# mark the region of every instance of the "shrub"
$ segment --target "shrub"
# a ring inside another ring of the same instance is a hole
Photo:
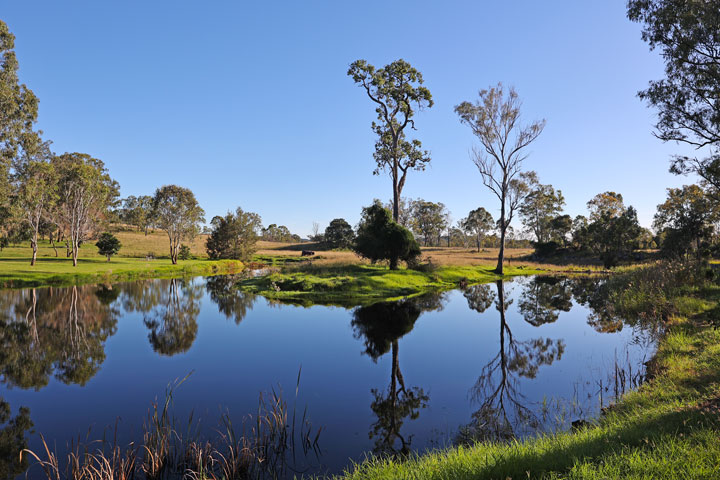
[[[354,247],[356,253],[374,262],[388,259],[391,269],[397,269],[399,260],[411,263],[421,254],[420,248],[411,232],[392,220],[390,212],[377,202],[369,207],[364,208]]]
[[[109,263],[112,255],[117,254],[121,247],[121,243],[113,234],[106,232],[101,234],[98,240],[95,245],[98,247],[99,254],[106,256]]]
[[[190,249],[187,245],[183,244],[179,247],[178,258],[181,260],[189,260],[191,257],[191,253]]]
[[[540,258],[545,258],[556,254],[560,246],[556,241],[550,241],[548,242],[536,242],[534,245],[535,255]]]

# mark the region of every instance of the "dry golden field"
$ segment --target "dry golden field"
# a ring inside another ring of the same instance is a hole
[[[447,266],[482,266],[493,265],[497,264],[498,249],[483,249],[479,252],[472,248],[452,247],[422,247],[422,259],[438,265]],[[302,250],[311,250],[316,252],[315,256],[311,257],[313,264],[357,263],[368,263],[350,251],[326,250],[315,249],[319,246],[313,243],[282,243],[259,241],[258,246],[258,255],[267,255],[300,256]],[[521,249],[505,248],[505,266],[526,266],[544,270],[561,271],[573,270],[571,271],[602,270],[600,265],[578,265],[572,264],[564,265],[550,264],[533,261],[527,259],[534,250],[527,248]]]
[[[302,249],[316,251],[316,256],[310,258],[313,264],[368,263],[349,250],[323,250],[321,245],[314,243],[289,243],[258,241],[257,255],[263,255],[300,257]],[[498,249],[487,248],[478,253],[475,249],[458,247],[422,247],[423,260],[439,265],[469,266],[494,265],[497,261]],[[114,233],[123,244],[119,257],[143,257],[152,252],[157,257],[168,257],[169,243],[167,235],[159,230],[146,235],[136,231],[121,231]],[[574,264],[566,265],[547,264],[528,260],[533,249],[520,249],[506,248],[506,266],[519,266],[524,265],[545,270],[598,270],[602,267],[595,265],[578,265]],[[208,235],[199,235],[189,244],[192,254],[197,258],[208,258],[204,247]],[[93,244],[92,250],[94,254],[95,249]]]

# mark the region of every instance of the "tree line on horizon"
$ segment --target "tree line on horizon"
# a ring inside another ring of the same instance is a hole
[[[520,97],[514,88],[499,84],[480,90],[475,100],[461,102],[454,107],[460,123],[470,129],[478,143],[470,153],[484,187],[496,197],[498,214],[495,218],[486,207],[477,207],[453,225],[445,204],[418,199],[410,200],[402,196],[410,171],[423,171],[433,159],[415,135],[417,114],[435,104],[421,73],[401,58],[379,69],[362,59],[351,63],[346,75],[366,94],[377,114],[370,127],[376,135],[373,157],[377,165],[372,174],[388,173],[393,186],[390,204],[377,201],[364,208],[360,223],[354,229],[342,218],[334,219],[322,234],[315,223],[312,238],[334,248],[354,248],[361,255],[390,262],[393,267],[406,258],[416,263],[419,244],[499,248],[496,271],[502,274],[506,244],[533,246],[539,259],[580,251],[591,252],[608,268],[630,258],[636,249],[658,248],[666,258],[706,258],[718,250],[717,231],[720,201],[720,123],[718,61],[709,32],[717,17],[711,2],[690,3],[667,0],[632,0],[628,2],[628,18],[643,24],[643,39],[663,53],[667,78],[654,82],[638,95],[661,112],[655,131],[660,140],[684,142],[709,152],[707,157],[672,157],[671,172],[678,174],[698,174],[700,183],[669,190],[666,201],[658,206],[651,231],[639,226],[635,209],[624,204],[622,195],[608,190],[587,201],[588,216],[563,214],[564,200],[561,191],[540,182],[536,171],[524,169],[528,146],[542,134],[546,120],[522,122]],[[79,247],[114,222],[125,222],[145,232],[156,228],[167,232],[172,262],[176,264],[182,244],[202,232],[204,213],[190,189],[169,184],[158,189],[153,196],[119,198],[119,187],[100,160],[83,153],[54,154],[40,131],[34,130],[38,101],[30,89],[18,82],[13,36],[0,20],[2,115],[0,122],[0,247],[18,238],[30,242],[34,265],[39,237],[48,236],[53,246],[60,241],[76,266]],[[259,215],[239,209],[213,218],[205,229],[208,255],[212,258],[249,258],[258,239],[285,242],[302,241],[284,225],[271,224],[263,228]],[[519,218],[524,233],[517,233],[510,225]],[[362,242],[376,253],[357,250]],[[386,209],[391,214],[387,219],[378,209]],[[363,235],[381,235],[373,240]]]

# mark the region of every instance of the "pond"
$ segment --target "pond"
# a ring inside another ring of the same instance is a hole
[[[610,316],[597,296],[602,279],[547,277],[531,277],[483,285],[401,301],[348,309],[323,306],[303,307],[276,304],[234,290],[231,275],[205,278],[142,281],[114,285],[0,291],[0,387],[2,426],[0,443],[26,436],[30,449],[42,451],[42,438],[64,458],[71,442],[108,438],[121,445],[142,441],[153,400],[163,404],[167,388],[173,385],[171,411],[184,435],[211,438],[224,430],[223,418],[237,426],[258,412],[260,392],[274,392],[287,403],[288,423],[295,412],[298,431],[308,442],[281,476],[296,472],[337,473],[368,454],[389,455],[487,439],[501,440],[569,427],[574,420],[594,418],[614,397],[642,381],[645,363],[653,355],[655,331]],[[0,460],[0,475],[9,476],[22,470],[15,451]],[[29,417],[35,428],[22,424]],[[34,466],[30,477],[41,475]]]

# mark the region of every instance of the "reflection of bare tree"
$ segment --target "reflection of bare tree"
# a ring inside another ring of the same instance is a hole
[[[118,311],[99,294],[96,288],[91,286],[75,287],[65,288],[32,289],[0,292],[5,315],[0,325],[0,371],[6,384],[39,389],[47,384],[49,376],[53,374],[62,382],[84,384],[96,374],[105,358],[104,343],[107,338],[115,333]]]
[[[518,305],[519,310],[527,322],[534,326],[555,322],[559,318],[559,311],[568,312],[572,307],[572,291],[570,279],[553,276],[536,276],[529,281],[522,293]]]
[[[418,418],[420,410],[426,407],[429,397],[420,387],[407,387],[399,365],[399,339],[411,331],[420,314],[425,311],[442,309],[444,297],[440,295],[431,295],[415,299],[408,299],[397,302],[382,302],[370,306],[357,308],[353,313],[352,324],[356,338],[364,338],[365,352],[375,361],[390,350],[392,351],[391,379],[387,392],[372,388],[373,401],[370,407],[378,419],[371,427],[369,438],[375,438],[375,453],[381,455],[409,454],[412,438],[407,438],[400,432],[406,418],[414,419]]]
[[[222,275],[207,278],[206,283],[206,289],[209,294],[212,301],[217,304],[219,311],[225,315],[228,319],[233,318],[236,324],[240,323],[251,309],[255,301],[256,296],[252,294],[240,291],[235,286],[237,278],[231,275]]]
[[[506,312],[513,301],[505,298],[504,284],[499,280],[496,284],[497,290],[496,308],[500,314],[499,345],[499,352],[484,366],[476,383],[471,390],[471,399],[481,406],[474,412],[471,423],[461,428],[456,440],[460,443],[491,439],[509,439],[515,436],[519,427],[524,426],[532,428],[537,425],[537,420],[531,409],[525,405],[526,400],[519,390],[519,377],[534,378],[541,365],[548,365],[560,358],[564,350],[563,340],[537,339],[522,341],[515,338],[506,320]],[[469,307],[481,313],[490,306],[488,299],[489,286],[479,286],[466,293]]]
[[[158,353],[170,356],[187,351],[193,344],[198,331],[197,318],[200,308],[200,299],[202,295],[202,285],[195,284],[188,280],[173,279],[163,282],[153,282],[150,290],[156,290],[151,294],[156,295],[158,287],[160,291],[158,304],[145,313],[144,324],[150,331],[148,337],[153,348]]]

